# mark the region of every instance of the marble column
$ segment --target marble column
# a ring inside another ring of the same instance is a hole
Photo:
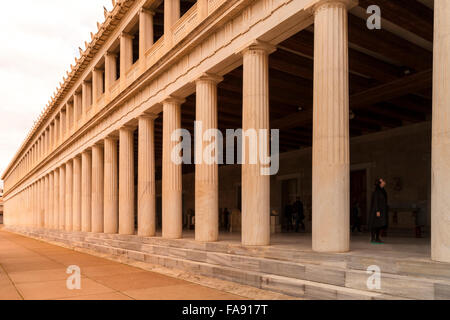
[[[181,12],[180,11],[180,0],[171,0],[169,1],[164,1],[164,39],[166,47],[170,47],[172,44],[173,33],[172,30],[173,25],[180,19]]]
[[[325,1],[314,8],[315,20],[314,80],[313,151],[312,211],[312,241],[313,250],[317,252],[345,252],[349,250],[350,230],[349,222],[350,204],[350,163],[349,140],[349,90],[348,45],[348,33],[346,0]]]
[[[260,153],[265,152],[264,156],[268,157],[269,132],[270,128],[269,121],[269,54],[276,49],[269,44],[256,41],[243,51],[243,131],[256,133],[257,140],[243,137],[242,193],[242,244],[249,246],[262,246],[270,244],[270,176],[262,174],[263,165],[261,161]],[[264,136],[267,146],[260,151],[260,142]]]
[[[120,78],[124,80],[126,78],[126,74],[130,69],[133,63],[133,36],[124,32],[122,32],[120,36]]]
[[[92,149],[92,233],[103,233],[104,229],[104,212],[103,214],[104,206],[103,202],[104,198],[103,190],[104,192],[104,163],[103,146],[99,144],[95,144]]]
[[[81,232],[91,232],[92,228],[92,172],[92,157],[91,150],[86,150],[82,153],[81,168],[82,193],[81,204],[82,213],[81,226]]]
[[[138,150],[139,154],[138,159],[138,236],[149,237],[155,236],[156,232],[156,216],[155,212],[156,208],[155,165],[154,142],[154,121],[158,116],[151,114],[147,114],[139,117],[139,143]]]
[[[133,140],[134,127],[130,126],[125,126],[120,129],[120,137],[119,183],[119,233],[123,235],[133,235],[135,232],[135,207],[134,202],[135,198],[134,171],[134,138]]]
[[[107,137],[104,142],[104,158],[105,162],[104,167],[104,233],[109,234],[118,234],[118,162],[117,148],[118,150],[117,138],[113,137]]]
[[[435,1],[434,38],[434,59],[433,82],[433,105],[432,128],[432,176],[431,199],[431,250],[432,260],[450,263],[450,203],[449,199],[450,183],[450,2],[442,0]]]
[[[92,104],[92,81],[88,81],[84,80],[82,84],[82,118],[86,117],[87,113],[90,108]]]
[[[44,226],[47,230],[49,227],[49,175],[46,175],[44,179],[44,191],[43,195],[44,199]]]
[[[56,230],[59,229],[59,208],[60,210],[59,203],[59,199],[60,201],[59,194],[60,190],[59,189],[59,181],[60,183],[59,176],[59,169],[54,170],[54,191],[53,214],[53,221],[52,228]]]
[[[81,232],[82,212],[82,187],[81,160],[79,156],[78,156],[73,159],[73,212],[72,210],[73,216],[73,231],[77,232]]]
[[[195,134],[196,144],[195,199],[195,237],[196,241],[205,242],[213,242],[218,240],[219,234],[219,191],[218,158],[219,142],[217,136],[211,137],[207,144],[203,140],[205,132],[209,130],[218,128],[217,89],[217,83],[224,79],[218,76],[206,74],[200,77],[196,82],[196,119],[199,127]],[[215,144],[215,153],[207,155],[213,159],[204,159],[205,147],[211,144]]]
[[[181,128],[181,104],[185,101],[180,99],[171,97],[163,102],[163,133],[162,188],[162,232],[163,238],[170,239],[178,239],[182,237],[182,165],[173,162],[171,155],[178,142],[172,141],[171,137],[173,132]]]
[[[78,122],[81,118],[82,112],[82,96],[81,92],[75,92],[74,95],[74,106],[73,111],[74,127],[76,130]]]
[[[139,38],[140,36],[139,43],[140,43],[139,47],[140,51],[139,56],[140,59],[145,58],[145,54],[148,49],[150,49],[154,42],[154,33],[153,20],[154,12],[144,8],[141,8],[139,12],[139,20],[140,24],[139,31]]]
[[[65,230],[71,232],[69,231],[73,231],[73,163],[71,160],[66,163],[66,186],[65,193],[66,191],[65,198]]]
[[[66,174],[65,165],[64,165],[60,167],[59,172],[59,176],[60,180],[59,185],[59,224],[58,229],[63,231],[64,229],[65,231],[65,212],[66,206],[65,202],[66,198]]]
[[[117,54],[108,52],[105,56],[105,91],[108,95],[110,93],[110,89],[116,80],[117,72],[117,66],[116,62],[117,58]]]
[[[103,71],[102,69],[94,68],[94,69],[92,73],[92,92],[93,102],[92,100],[93,105],[97,105],[97,101],[101,96],[103,93]]]

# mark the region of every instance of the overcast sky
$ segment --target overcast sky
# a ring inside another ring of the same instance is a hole
[[[96,22],[104,22],[103,5],[110,11],[112,7],[110,0],[78,0],[74,1],[60,0],[30,0],[12,1],[0,0],[0,139],[0,174],[2,174],[25,138],[39,114],[43,109],[70,66],[74,61],[75,56],[79,57],[78,47],[85,48],[84,41],[90,41],[90,32],[97,32]]]

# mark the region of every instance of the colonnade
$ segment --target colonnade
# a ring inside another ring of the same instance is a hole
[[[26,208],[27,216],[14,224],[53,229],[127,235],[136,234],[146,237],[156,236],[155,140],[154,122],[159,115],[146,112],[133,121],[139,128],[138,167],[134,168],[134,154],[133,133],[137,126],[126,125],[96,143],[65,163],[47,173],[25,190],[25,202],[22,193],[15,204]],[[313,8],[315,19],[313,154],[312,208],[313,212],[313,250],[321,252],[344,252],[350,249],[349,225],[350,155],[349,140],[349,101],[348,32],[347,11],[350,0],[322,0]],[[436,6],[433,141],[433,184],[432,188],[433,258],[440,261],[450,261],[448,212],[450,208],[448,201],[450,162],[449,149],[450,107],[449,84],[450,64],[448,50],[450,46],[450,4],[446,1],[437,1]],[[181,128],[181,110],[184,97],[167,96],[163,103],[162,198],[162,237],[169,239],[182,238],[182,166],[172,161],[171,154],[177,143],[171,139],[172,132]],[[243,66],[243,129],[270,129],[269,112],[269,56],[276,48],[262,41],[254,41],[242,50]],[[249,164],[245,160],[242,169],[242,243],[249,246],[270,244],[270,177],[261,174],[262,163]],[[195,182],[196,226],[196,241],[209,242],[217,241],[219,235],[218,210],[219,195],[218,164],[198,163],[196,167]],[[203,132],[217,127],[217,86],[223,78],[214,74],[201,74],[196,81],[196,118],[204,124],[197,138],[201,138]],[[248,146],[244,143],[243,154],[248,155]],[[136,169],[138,173],[137,190],[134,181]],[[138,218],[136,231],[135,210]],[[134,203],[137,191],[137,209]]]

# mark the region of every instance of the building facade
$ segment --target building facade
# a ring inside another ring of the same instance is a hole
[[[221,213],[226,208],[233,213],[235,229],[240,229],[243,246],[268,246],[273,232],[282,229],[283,216],[271,217],[271,213],[284,211],[284,205],[299,196],[305,201],[308,228],[312,233],[312,249],[317,252],[346,252],[350,250],[350,212],[352,203],[357,197],[369,211],[371,181],[378,177],[388,177],[397,208],[423,205],[431,232],[432,260],[450,263],[450,55],[450,4],[444,0],[430,2],[417,0],[409,9],[395,5],[383,7],[382,30],[377,33],[367,27],[365,10],[373,1],[333,0],[158,0],[123,0],[114,2],[114,10],[105,13],[105,19],[67,74],[51,101],[4,173],[5,225],[42,229],[155,237],[160,228],[163,239],[180,239],[189,223],[187,211],[195,211],[195,239],[199,242],[216,242],[224,223]],[[194,120],[204,125],[195,140],[209,129],[280,129],[280,170],[273,176],[260,174],[265,164],[259,158],[254,164],[224,165],[205,163],[186,165],[172,161],[172,153],[179,141],[172,139],[172,132],[182,128],[194,132]]]

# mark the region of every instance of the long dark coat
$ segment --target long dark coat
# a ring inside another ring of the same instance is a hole
[[[369,223],[368,225],[370,230],[374,229],[379,228],[383,229],[388,227],[389,220],[389,216],[388,199],[387,194],[384,188],[376,187],[376,188],[372,195],[371,209],[369,217]],[[377,212],[380,212],[381,216],[377,218]]]

